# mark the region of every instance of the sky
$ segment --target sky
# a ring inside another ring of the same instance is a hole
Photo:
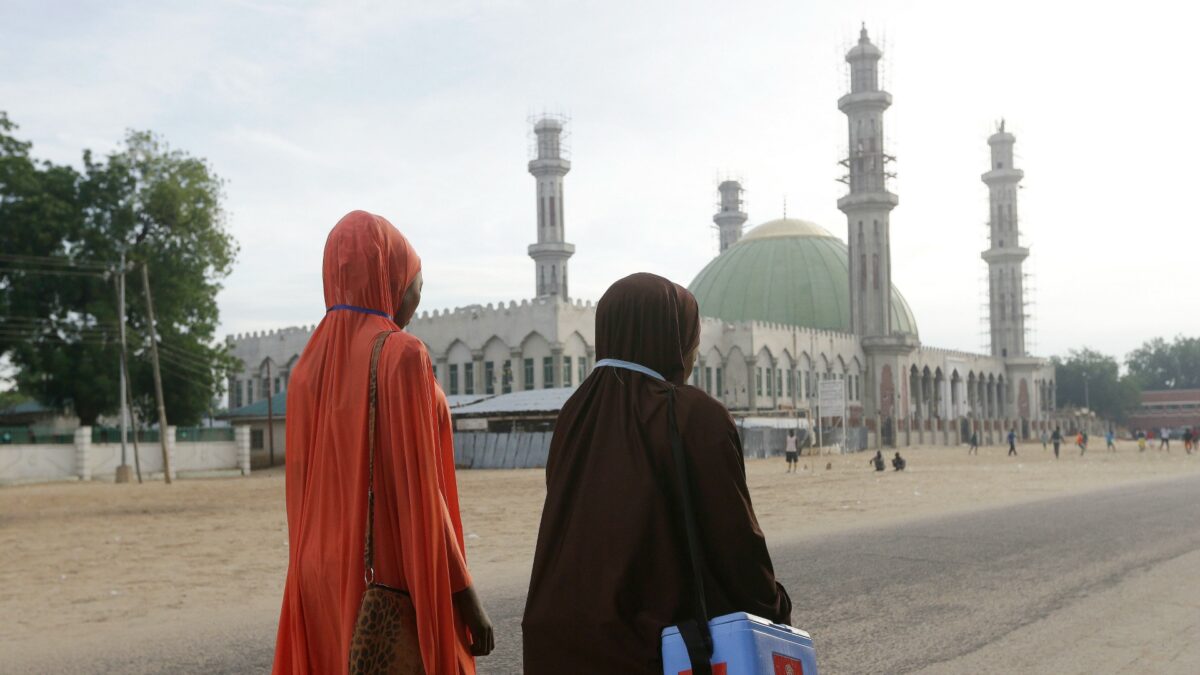
[[[60,2],[0,0],[0,104],[41,158],[78,165],[83,149],[110,153],[129,129],[153,129],[174,147],[207,159],[225,182],[227,226],[240,245],[238,261],[219,296],[222,334],[315,323],[323,316],[320,264],[325,235],[342,214],[359,208],[385,215],[408,236],[422,256],[426,282],[422,310],[532,297],[535,270],[525,248],[535,240],[534,180],[527,172],[533,115],[567,114],[572,168],[565,181],[566,238],[578,247],[571,261],[572,296],[596,300],[612,281],[634,271],[653,271],[685,284],[718,252],[713,222],[719,177],[742,178],[751,225],[787,216],[812,220],[845,239],[846,219],[836,208],[847,125],[835,102],[849,87],[843,57],[863,22],[884,52],[883,84],[895,97],[885,123],[900,203],[892,215],[892,279],[914,310],[925,345],[974,351],[984,348],[985,269],[987,137],[1002,117],[1017,138],[1017,166],[1026,172],[1019,204],[1023,244],[1030,246],[1031,348],[1042,356],[1088,346],[1120,358],[1152,336],[1200,335],[1200,230],[1184,199],[1197,185],[1200,136],[1185,130],[1200,104],[1190,33],[1200,9],[1178,2],[1088,3],[1032,1],[693,2],[424,2]]]

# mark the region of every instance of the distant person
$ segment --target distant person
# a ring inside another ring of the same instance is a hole
[[[1048,447],[1049,435],[1044,428],[1040,435],[1040,439],[1044,452]]]
[[[1137,435],[1137,444],[1139,452],[1145,452],[1147,445],[1146,434],[1143,432],[1139,432]]]
[[[798,454],[797,439],[795,435],[795,430],[789,430],[788,436],[785,440],[785,454],[787,465],[787,472],[791,473],[795,473],[798,463]]]
[[[1169,453],[1170,449],[1170,438],[1171,432],[1169,428],[1163,428],[1160,433],[1160,445],[1159,449],[1161,450],[1165,448]]]
[[[901,471],[905,470],[907,462],[897,451],[892,461],[894,471]]]
[[[1183,433],[1183,437],[1185,452],[1190,455],[1193,447],[1194,435],[1193,431],[1191,427],[1186,427]]]
[[[1060,446],[1063,440],[1063,436],[1059,427],[1056,427],[1051,436],[1055,458],[1059,460],[1060,452]]]
[[[1015,428],[1009,431],[1007,438],[1009,445],[1008,456],[1013,456],[1017,455],[1016,446],[1015,447],[1016,439]]]
[[[1114,430],[1110,428],[1106,433],[1105,440],[1106,438],[1106,449],[1112,452],[1116,452],[1115,439],[1115,435]]]
[[[1086,449],[1085,436],[1083,432],[1079,431],[1076,437],[1076,444],[1080,451],[1081,456],[1085,453]]]
[[[877,472],[881,472],[885,470],[885,461],[882,455],[881,451],[877,451],[874,457],[870,461],[869,459],[869,464],[873,465]]]
[[[979,440],[978,431],[973,430],[969,441],[969,454],[978,454],[979,444]]]

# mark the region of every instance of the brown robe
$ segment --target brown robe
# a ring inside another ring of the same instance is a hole
[[[684,358],[699,342],[699,321],[696,300],[686,289],[654,275],[636,274],[616,282],[598,303],[596,323],[597,359],[612,358],[638,363],[662,374],[668,383],[631,370],[597,367],[565,405],[557,422],[546,471],[547,490],[523,623],[524,668],[527,675],[661,673],[660,631],[693,615],[689,560],[677,493],[678,478],[670,450],[667,410],[670,387],[675,386],[677,415],[688,460],[694,504],[704,558],[706,598],[710,617],[742,610],[777,622],[790,623],[791,601],[776,580],[765,540],[756,519],[746,484],[742,450],[735,426],[725,407],[699,389],[684,385]]]

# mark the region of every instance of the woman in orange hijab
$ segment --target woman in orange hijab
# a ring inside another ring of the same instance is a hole
[[[323,269],[326,316],[315,331],[289,380],[286,441],[286,500],[289,534],[289,563],[278,632],[273,673],[346,674],[351,639],[364,588],[363,542],[367,519],[369,366],[373,340],[381,331],[399,331],[411,319],[419,303],[422,283],[419,258],[403,235],[383,217],[356,210],[342,218],[326,240]],[[374,545],[375,577],[381,583],[408,591],[415,609],[421,660],[428,675],[473,675],[474,655],[488,654],[493,646],[492,628],[474,590],[466,564],[446,400],[434,378],[430,359],[422,342],[404,331],[387,336],[378,362]]]

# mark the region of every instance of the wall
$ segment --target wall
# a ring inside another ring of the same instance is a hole
[[[76,429],[74,444],[24,444],[0,445],[0,485],[65,480],[112,480],[120,461],[120,447],[118,443],[92,444],[90,426]],[[249,430],[235,430],[235,441],[199,442],[175,442],[175,427],[167,427],[167,449],[172,461],[173,476],[186,478],[189,473],[231,470],[239,471],[243,475],[249,475]],[[143,478],[162,474],[163,469],[161,445],[155,443],[139,443],[139,456]],[[133,444],[127,446],[127,464],[134,467]]]

